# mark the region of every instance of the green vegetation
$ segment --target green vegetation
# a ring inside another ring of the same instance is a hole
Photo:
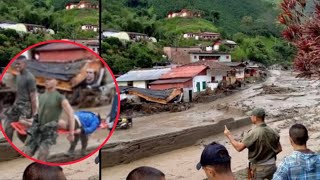
[[[279,12],[278,4],[281,0],[258,0],[254,1],[250,0],[229,1],[223,0],[178,0],[174,1],[168,0],[103,0],[104,5],[102,17],[103,29],[111,29],[125,31],[131,31],[145,33],[158,39],[157,47],[160,49],[164,46],[196,46],[200,45],[205,46],[210,45],[214,42],[206,41],[199,41],[192,39],[183,39],[183,34],[187,32],[217,32],[221,34],[222,39],[228,39],[236,41],[239,46],[232,51],[232,59],[236,61],[246,60],[250,59],[256,61],[269,65],[275,63],[286,64],[290,64],[295,53],[295,49],[290,45],[280,38],[281,27],[277,23],[276,19]],[[128,71],[133,67],[143,67],[147,64],[149,65],[158,61],[162,62],[164,59],[158,58],[150,60],[152,63],[146,63],[140,64],[138,58],[132,62],[128,55],[129,47],[120,52],[107,53],[103,50],[103,55],[115,73]],[[179,11],[182,9],[188,9],[202,13],[202,18],[178,18],[166,19],[168,12],[173,11]],[[148,46],[143,43],[139,45],[147,53],[149,52],[162,54],[161,50],[153,51],[148,51]],[[227,51],[231,50],[222,46],[220,50]],[[111,48],[108,46],[103,46],[103,48]],[[108,45],[113,46],[111,41]]]
[[[106,38],[102,43],[102,58],[105,59],[109,66],[112,67],[113,73],[117,74],[120,73],[124,73],[136,67],[147,68],[153,67],[152,66],[157,63],[163,62],[166,60],[162,59],[161,53],[162,49],[156,45],[149,42],[142,42],[134,43],[130,42],[124,43],[119,40],[120,39],[114,38]]]
[[[82,31],[81,29],[81,25],[86,24],[99,25],[99,11],[94,9],[81,9],[65,10],[65,4],[69,2],[79,2],[79,0],[6,0],[4,1],[0,1],[0,22],[12,22],[34,24],[41,25],[54,30],[56,34],[52,36],[43,34],[24,34],[18,33],[12,30],[0,30],[0,60],[1,66],[5,66],[7,62],[23,49],[33,44],[50,39],[67,39],[90,38],[94,38],[98,36],[98,32]],[[98,0],[89,0],[94,3],[98,3]]]

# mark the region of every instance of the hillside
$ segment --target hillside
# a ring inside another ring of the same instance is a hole
[[[69,2],[79,2],[79,0],[9,0],[4,1],[0,1],[0,22],[6,21],[41,25],[53,29],[56,33],[55,35],[51,35],[40,33],[36,34],[28,33],[24,34],[15,32],[14,30],[4,30],[0,29],[0,62],[1,66],[5,66],[9,61],[13,57],[22,50],[33,44],[50,39],[62,39],[93,38],[98,36],[98,32],[82,31],[81,29],[81,25],[86,24],[93,24],[98,25],[99,17],[98,10],[92,9],[88,10],[84,9],[80,10],[65,10],[65,4]],[[93,2],[99,2],[96,0],[89,0]]]

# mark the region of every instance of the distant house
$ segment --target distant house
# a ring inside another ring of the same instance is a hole
[[[86,25],[82,25],[81,28],[82,30],[87,31],[91,31],[98,32],[99,28],[97,25],[85,24]]]
[[[183,36],[184,38],[189,39],[204,40],[214,40],[219,38],[220,36],[220,34],[219,33],[207,32],[196,33],[188,32],[190,33],[185,33]]]
[[[164,68],[162,69],[146,69],[136,70],[132,70],[123,75],[122,75],[116,79],[118,84],[118,86],[127,86],[141,88],[149,88],[149,84],[154,81],[159,79],[163,74],[169,72],[170,70],[170,68]]]
[[[234,69],[235,71],[235,75],[237,80],[243,81],[245,78],[245,73],[246,65],[244,63],[240,62],[224,62],[224,64]]]
[[[0,28],[5,29],[12,29],[18,32],[31,33],[36,33],[43,32],[51,34],[52,34],[56,33],[51,29],[47,29],[45,26],[33,24],[22,23],[10,22],[0,22]]]
[[[186,9],[182,9],[180,12],[176,12],[170,11],[167,16],[167,18],[181,17],[185,18],[196,17],[201,17],[201,13],[198,11],[194,11]]]
[[[215,51],[219,51],[220,47],[220,45],[224,45],[232,49],[236,47],[237,45],[237,43],[233,41],[229,40],[224,40],[222,41],[218,41],[213,44],[213,48]]]
[[[140,33],[134,32],[127,32],[127,34],[128,34],[131,41],[135,41],[148,40],[149,38],[147,34]]]
[[[211,75],[207,72],[208,67],[203,65],[200,65],[196,66],[182,66],[174,68],[173,68],[168,72],[162,75],[158,80],[151,83],[150,84],[150,89],[159,90],[163,90],[173,88],[182,88],[184,93],[184,97],[183,99],[187,102],[192,101],[193,96],[197,93],[202,92],[200,91],[205,91],[208,86],[208,83],[212,82],[211,81]]]
[[[77,3],[67,3],[65,7],[65,9],[69,10],[72,9],[99,9],[98,3],[94,3],[86,1],[81,1]]]
[[[129,41],[137,42],[142,41],[146,41],[157,42],[157,40],[153,37],[149,37],[147,34],[135,32],[127,32],[121,31],[109,30],[105,30],[107,31],[103,31],[102,34],[103,38],[107,38],[114,37],[120,39],[118,40]]]
[[[83,45],[86,46],[92,50],[96,53],[99,54],[99,40],[97,39],[79,39],[75,40],[65,39],[67,40],[75,42]]]
[[[201,47],[164,47],[163,50],[164,53],[172,63],[176,64],[183,65],[187,64],[191,62],[190,60],[190,56],[189,52],[192,51],[201,51]]]
[[[85,49],[80,47],[73,44],[65,43],[49,43],[51,44],[46,44],[34,49],[34,59],[35,59],[41,62],[65,62],[76,61],[86,59],[92,59],[96,57],[90,52]]]
[[[77,3],[67,3],[65,7],[65,9],[67,9],[68,10],[77,8]]]
[[[202,50],[198,51],[191,51],[189,52],[190,56],[190,62],[204,61],[207,60],[213,60],[221,62],[231,62],[231,55],[230,53],[214,51],[205,51]]]

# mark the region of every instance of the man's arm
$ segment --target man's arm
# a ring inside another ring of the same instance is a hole
[[[38,99],[37,92],[35,91],[30,93],[31,101],[32,112],[32,116],[36,115],[38,111]]]
[[[245,144],[237,141],[233,138],[233,136],[229,130],[228,130],[226,126],[225,127],[224,133],[225,135],[229,140],[230,142],[237,151],[240,152],[246,148]]]
[[[73,109],[67,99],[64,99],[62,102],[62,106],[68,117],[69,133],[68,140],[73,141],[74,139],[74,134],[75,124],[74,113]]]

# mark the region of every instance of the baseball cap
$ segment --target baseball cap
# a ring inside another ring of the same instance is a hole
[[[254,116],[261,117],[265,116],[265,114],[266,114],[264,109],[262,108],[255,108],[255,110],[254,108],[250,114],[250,116]]]
[[[215,142],[212,143],[206,146],[201,155],[200,161],[196,166],[197,170],[200,170],[202,166],[211,165],[223,164],[229,162],[230,162],[231,158],[226,148],[222,145]]]

